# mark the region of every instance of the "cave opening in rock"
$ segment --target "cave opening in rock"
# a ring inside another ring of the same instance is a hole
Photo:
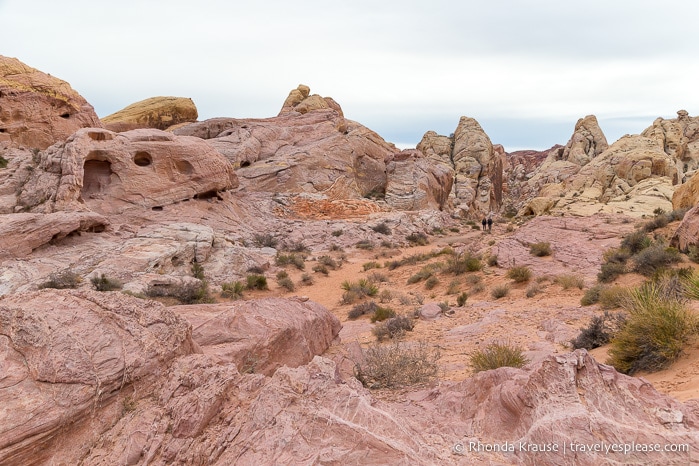
[[[247,161],[241,161],[240,166],[242,168],[247,167],[251,165],[250,161],[245,160]]]
[[[140,151],[142,152],[137,152],[134,156],[133,160],[136,165],[141,167],[150,166],[152,163],[152,158],[150,154],[146,152]]]
[[[64,119],[68,119],[70,116],[70,114],[68,113],[64,113],[59,116]]]
[[[83,199],[94,197],[96,195],[105,192],[110,183],[112,173],[110,161],[100,160],[87,160],[84,164],[84,169],[82,195]]]

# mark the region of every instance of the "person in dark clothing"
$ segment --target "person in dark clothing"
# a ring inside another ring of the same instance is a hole
[[[486,218],[483,218],[482,223],[482,227],[483,231],[486,231],[486,226],[487,222]]]
[[[490,233],[492,230],[492,226],[493,222],[492,218],[488,218],[487,220],[488,230]]]

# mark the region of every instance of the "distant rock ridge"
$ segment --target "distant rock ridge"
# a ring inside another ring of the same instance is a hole
[[[91,105],[66,82],[31,67],[14,58],[0,56],[0,142],[6,141],[16,146],[39,149],[44,149],[55,143],[65,139],[78,129],[86,127],[102,127],[100,121]]]
[[[174,126],[197,121],[198,111],[192,99],[182,97],[162,96],[149,98],[129,105],[123,109],[100,119],[106,128],[112,131],[119,132],[143,128],[152,128],[164,130]]]

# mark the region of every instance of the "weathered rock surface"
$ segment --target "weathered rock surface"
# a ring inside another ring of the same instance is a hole
[[[93,212],[58,212],[49,214],[38,214],[24,213],[0,215],[0,236],[3,240],[0,246],[0,257],[7,255],[17,257],[22,257],[27,255],[37,248],[52,241],[59,240],[75,232],[90,231],[102,231],[109,225],[109,221],[101,215]]]
[[[39,212],[50,212],[60,210],[78,210],[86,208],[105,213],[115,213],[136,205],[142,208],[158,207],[197,197],[211,197],[237,186],[237,178],[229,162],[200,138],[180,137],[154,129],[141,129],[118,134],[107,130],[91,128],[79,130],[64,142],[53,146],[41,153],[38,165],[17,195],[17,209]]]
[[[113,399],[120,397],[121,390],[137,381],[163,377],[171,363],[178,356],[191,353],[194,347],[189,324],[157,303],[129,297],[120,293],[107,293],[46,290],[38,292],[10,296],[0,299],[0,403],[0,464],[51,464],[52,458],[68,456],[76,460],[89,452],[90,444],[115,418],[108,408]]]
[[[277,117],[262,119],[215,119],[189,125],[174,131],[178,135],[189,135],[203,138],[238,167],[237,173],[241,183],[247,190],[291,193],[323,193],[334,199],[346,199],[361,198],[370,194],[383,195],[386,187],[386,163],[398,150],[375,133],[355,122],[345,119],[334,109],[318,109],[301,114],[296,112],[283,113]],[[338,130],[339,126],[346,124],[346,130]]]
[[[419,150],[405,150],[395,155],[392,161],[386,166],[387,182],[385,196],[386,202],[392,207],[399,210],[421,210],[426,209],[441,210],[445,208],[451,191],[454,178],[454,171],[448,165],[441,163],[435,163],[426,158]]]
[[[575,163],[578,165],[584,165],[603,152],[609,147],[606,139],[594,115],[589,115],[584,118],[579,119],[575,126],[574,132],[569,141],[564,148],[560,159]]]
[[[7,141],[16,146],[23,146],[29,148],[45,149],[55,143],[63,140],[80,128],[102,126],[92,106],[66,82],[28,66],[14,58],[0,56],[0,142]]]
[[[672,203],[673,209],[691,208],[699,203],[699,170],[687,181],[678,187],[673,194],[672,199]]]
[[[116,132],[121,132],[143,128],[153,128],[161,130],[165,130],[173,126],[197,121],[198,113],[196,106],[190,98],[166,96],[148,98],[132,104],[116,112],[101,119],[106,129]]]
[[[673,236],[672,241],[672,245],[678,247],[681,251],[686,252],[690,246],[699,247],[699,205],[689,210],[685,215]]]
[[[242,371],[261,373],[270,376],[282,366],[295,367],[306,364],[315,356],[322,354],[339,334],[341,326],[340,321],[324,307],[314,302],[295,299],[267,298],[253,301],[206,305],[176,306],[170,309],[193,324],[193,339],[207,354],[222,362],[232,362]]]

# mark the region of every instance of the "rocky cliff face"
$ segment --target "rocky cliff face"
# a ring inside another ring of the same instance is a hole
[[[121,132],[144,128],[153,128],[161,130],[166,130],[171,127],[196,121],[198,117],[198,111],[192,99],[180,97],[152,97],[132,104],[117,112],[100,119],[107,129],[116,132]]]
[[[7,141],[13,145],[29,148],[44,149],[57,142],[64,140],[79,128],[102,126],[91,105],[65,82],[28,66],[14,58],[0,56],[0,142]]]

